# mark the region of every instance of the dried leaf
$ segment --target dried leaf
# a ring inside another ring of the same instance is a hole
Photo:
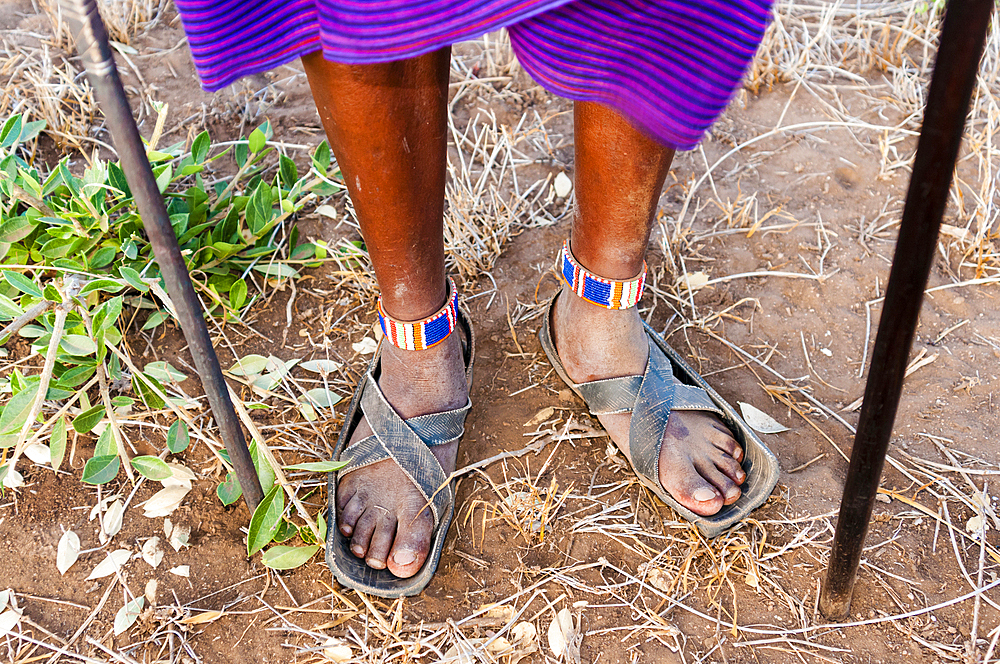
[[[180,620],[180,623],[188,625],[193,625],[206,624],[215,621],[224,615],[224,611],[212,610],[190,616]]]
[[[152,496],[144,505],[144,512],[146,517],[153,518],[157,518],[169,515],[180,506],[183,499],[191,489],[184,486],[171,486],[163,489]]]
[[[164,488],[175,486],[182,486],[190,489],[192,486],[192,482],[196,480],[196,476],[193,471],[180,464],[174,463],[166,463],[167,467],[170,469],[171,473],[170,477],[159,481]]]
[[[305,362],[299,365],[303,369],[314,373],[325,374],[329,374],[337,371],[342,367],[341,363],[332,360],[324,359],[318,359]]]
[[[67,530],[61,537],[57,547],[57,558],[56,560],[57,568],[62,576],[76,562],[79,556],[80,548],[80,541],[78,536],[73,530]]]
[[[139,596],[125,604],[116,614],[114,621],[114,635],[119,635],[127,630],[135,623],[143,608],[145,603],[145,597]]]
[[[372,338],[367,336],[359,342],[351,344],[353,349],[357,354],[365,355],[374,353],[377,348],[377,342]]]
[[[781,424],[762,411],[751,405],[743,402],[737,402],[740,407],[743,418],[750,427],[759,433],[770,434],[775,434],[790,430],[789,428]]]
[[[572,189],[572,182],[565,172],[560,172],[556,177],[554,183],[554,188],[556,195],[560,198],[564,198],[569,195]]]
[[[42,465],[51,465],[52,459],[49,447],[43,444],[36,443],[26,447],[23,452],[26,457],[34,463]]]
[[[695,291],[699,290],[705,286],[709,280],[709,275],[703,271],[696,271],[698,272],[689,273],[683,276],[681,280],[680,286],[689,291]]]
[[[526,427],[537,425],[551,418],[555,411],[555,407],[549,406],[540,410],[527,422],[523,425]]]
[[[144,561],[148,563],[151,567],[156,568],[162,561],[164,554],[163,550],[159,546],[160,539],[157,535],[145,541],[141,549],[141,554]]]
[[[103,532],[108,538],[112,537],[118,533],[122,527],[124,506],[120,500],[116,500],[110,505],[105,513],[103,520]]]
[[[186,524],[176,524],[173,528],[169,536],[169,542],[172,548],[176,551],[178,551],[182,548],[188,546],[189,539],[191,530],[191,526]]]
[[[345,641],[336,637],[330,637],[323,645],[323,655],[329,660],[333,662],[344,662],[351,659],[353,655],[352,649]]]
[[[13,609],[9,609],[0,614],[0,639],[11,632],[21,619],[21,613]]]
[[[188,565],[182,565],[170,569],[169,572],[178,576],[184,577],[186,578],[190,576],[190,569]]]
[[[121,569],[131,556],[131,552],[126,549],[120,549],[107,554],[106,558],[94,568],[90,575],[86,579],[87,581],[105,577],[110,575]]]
[[[24,483],[23,477],[16,469],[8,468],[6,473],[3,478],[2,484],[3,488],[14,489],[22,487]]]
[[[569,608],[563,608],[556,615],[548,629],[548,641],[551,650],[556,657],[565,657],[565,661],[574,664],[580,662],[579,649],[582,636],[579,632],[579,619],[575,624]]]
[[[151,606],[156,606],[156,598],[158,586],[158,581],[155,579],[150,579],[146,584],[144,592],[144,596]]]

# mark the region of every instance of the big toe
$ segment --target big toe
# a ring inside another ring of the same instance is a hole
[[[718,512],[726,502],[723,494],[692,468],[689,473],[683,479],[675,480],[671,483],[666,482],[661,477],[661,481],[669,492],[679,503],[693,512],[702,516],[710,516]]]
[[[428,555],[430,547],[433,528],[433,519],[425,511],[415,518],[411,517],[400,517],[394,542],[386,562],[388,569],[396,576],[400,578],[407,578],[416,574],[422,567]]]

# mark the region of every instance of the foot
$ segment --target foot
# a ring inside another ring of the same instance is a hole
[[[699,515],[710,516],[739,498],[746,475],[740,465],[744,452],[724,424],[712,413],[693,411],[674,411],[669,416],[658,461],[658,472],[661,485],[679,503]],[[565,289],[555,304],[552,322],[554,341],[569,378],[578,383],[608,378],[644,374],[650,347],[637,309],[610,310],[591,304]],[[597,416],[611,439],[625,455],[629,456],[629,429],[631,412]]]
[[[374,569],[388,569],[399,578],[411,577],[420,570],[430,549],[434,525],[432,513],[418,489],[390,458],[375,464],[352,471],[340,480],[336,494],[337,526],[342,534],[350,539],[350,550]],[[427,350],[417,351],[401,350],[387,343],[383,344],[379,385],[387,400],[403,419],[460,408],[467,403],[468,395],[460,334],[457,330],[439,344]],[[458,442],[430,448],[447,474],[455,470]],[[371,435],[372,430],[363,417],[351,438],[350,445]]]

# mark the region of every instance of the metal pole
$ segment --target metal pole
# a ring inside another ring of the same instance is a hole
[[[933,260],[941,220],[945,207],[994,0],[950,0],[947,7],[928,99],[878,331],[826,577],[819,603],[822,613],[831,620],[848,618],[852,592],[900,397],[907,360],[918,319],[922,299]]]
[[[170,296],[176,309],[182,330],[231,459],[247,505],[252,513],[263,496],[257,475],[206,327],[200,302],[194,290],[148,160],[112,55],[106,30],[94,0],[61,0],[62,11],[76,39],[77,46],[100,106],[106,118],[125,173]]]

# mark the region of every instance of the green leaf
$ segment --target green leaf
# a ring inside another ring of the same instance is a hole
[[[117,455],[117,446],[113,436],[111,427],[107,425],[100,435],[95,445],[94,456],[106,456]]]
[[[307,391],[300,400],[305,401],[316,407],[323,408],[331,408],[342,400],[342,397],[334,392],[325,388],[315,388]]]
[[[291,159],[284,155],[280,155],[279,160],[279,173],[281,182],[285,189],[291,188],[294,183],[298,180],[298,174],[296,165]]]
[[[271,541],[279,543],[285,542],[297,535],[299,531],[297,527],[286,519],[282,519]]]
[[[230,303],[233,308],[239,310],[246,301],[247,291],[247,285],[244,279],[238,279],[232,286],[229,292]]]
[[[5,295],[0,294],[0,315],[11,318],[15,318],[22,315],[25,312],[15,302]]]
[[[65,334],[60,341],[60,348],[69,355],[78,356],[85,356],[94,354],[97,350],[97,346],[94,340],[85,335],[73,334]]]
[[[169,466],[162,460],[155,456],[147,455],[135,457],[131,459],[131,465],[142,475],[148,479],[156,481],[164,480],[172,476],[172,472]]]
[[[286,263],[270,263],[262,265],[260,264],[254,265],[253,269],[263,274],[268,277],[280,279],[285,278],[296,278],[300,275],[296,270]]]
[[[98,405],[84,411],[75,417],[72,421],[72,425],[75,431],[79,433],[89,433],[101,420],[105,414],[105,407],[102,405]]]
[[[123,297],[117,296],[103,303],[101,311],[102,313],[102,319],[96,327],[102,330],[106,331],[112,328],[115,324],[122,310],[123,304]]]
[[[17,393],[9,399],[0,416],[0,433],[15,433],[20,431],[29,414],[39,387],[37,381]]]
[[[51,464],[54,469],[58,469],[64,457],[67,439],[67,426],[65,416],[61,416],[55,423],[53,427],[49,442],[51,460]]]
[[[247,544],[248,556],[251,556],[271,541],[280,523],[284,510],[284,494],[281,487],[277,485],[270,489],[255,510],[249,525]]]
[[[23,143],[34,139],[45,127],[47,123],[43,120],[42,120],[25,123],[21,132],[18,143]]]
[[[93,270],[97,270],[108,266],[114,261],[118,253],[116,247],[103,247],[98,250],[88,262],[89,267]]]
[[[327,534],[327,525],[326,520],[324,516],[324,510],[321,508],[317,513],[316,518],[320,539],[325,542]]]
[[[242,490],[234,473],[231,472],[227,474],[226,480],[217,487],[216,492],[223,505],[227,506],[237,501],[242,495]]]
[[[120,395],[112,398],[111,403],[115,408],[119,408],[131,406],[135,404],[137,400]]]
[[[187,379],[188,376],[165,361],[158,361],[146,364],[143,371],[147,375],[152,377],[161,382],[181,382]]]
[[[39,298],[43,298],[42,290],[32,281],[20,273],[10,270],[2,270],[3,278],[12,286],[23,293]]]
[[[161,408],[165,405],[163,400],[153,391],[152,386],[154,386],[162,393],[164,393],[164,388],[156,379],[139,373],[133,375],[133,387],[147,407],[153,410],[157,410]]]
[[[257,442],[253,441],[249,447],[249,450],[258,476],[258,480],[264,493],[268,492],[275,484],[276,476],[274,471],[263,454],[259,452]]]
[[[207,131],[203,131],[193,140],[191,148],[191,153],[195,163],[200,164],[204,161],[208,154],[211,143],[210,137]]]
[[[149,286],[141,280],[139,272],[127,266],[121,266],[119,269],[121,276],[128,284],[140,292],[145,293],[149,291]]]
[[[329,168],[331,161],[331,153],[329,145],[325,139],[317,147],[315,152],[312,157],[314,166],[324,175]]]
[[[230,373],[237,376],[248,376],[262,373],[267,366],[267,358],[260,355],[251,354],[239,359],[229,370]]]
[[[120,458],[116,455],[109,455],[105,456],[96,456],[88,460],[85,465],[81,479],[82,482],[90,484],[99,485],[107,483],[114,479],[117,475],[120,467]]]
[[[258,235],[261,231],[271,220],[273,215],[271,187],[261,180],[254,190],[247,205],[246,212],[247,223],[254,235]]]
[[[321,548],[318,544],[304,547],[276,546],[271,548],[263,554],[262,559],[263,564],[271,569],[282,570],[294,569],[302,565],[312,558]]]
[[[62,295],[54,285],[50,283],[46,285],[43,291],[43,297],[48,301],[57,303],[62,301]]]
[[[165,311],[156,311],[149,316],[142,328],[142,330],[152,329],[164,323],[165,321],[170,320],[170,315]]]
[[[87,283],[80,291],[80,298],[92,292],[101,291],[116,293],[123,289],[124,285],[115,280],[109,279],[97,279]]]
[[[259,127],[252,132],[248,138],[248,147],[252,153],[257,153],[265,147],[267,138]]]
[[[326,473],[336,471],[347,465],[347,461],[340,461],[328,460],[330,461],[312,462],[284,466],[288,470],[300,470],[321,473]]]
[[[17,143],[20,138],[22,127],[22,119],[20,114],[16,114],[9,118],[4,124],[2,129],[0,129],[0,148],[9,148]]]
[[[162,194],[166,191],[167,187],[170,183],[172,178],[172,169],[168,164],[156,177],[156,181],[159,192]],[[134,255],[129,257],[134,259]]]
[[[168,449],[171,453],[177,454],[183,451],[189,446],[190,440],[187,424],[180,420],[177,420],[169,427],[166,441]]]

